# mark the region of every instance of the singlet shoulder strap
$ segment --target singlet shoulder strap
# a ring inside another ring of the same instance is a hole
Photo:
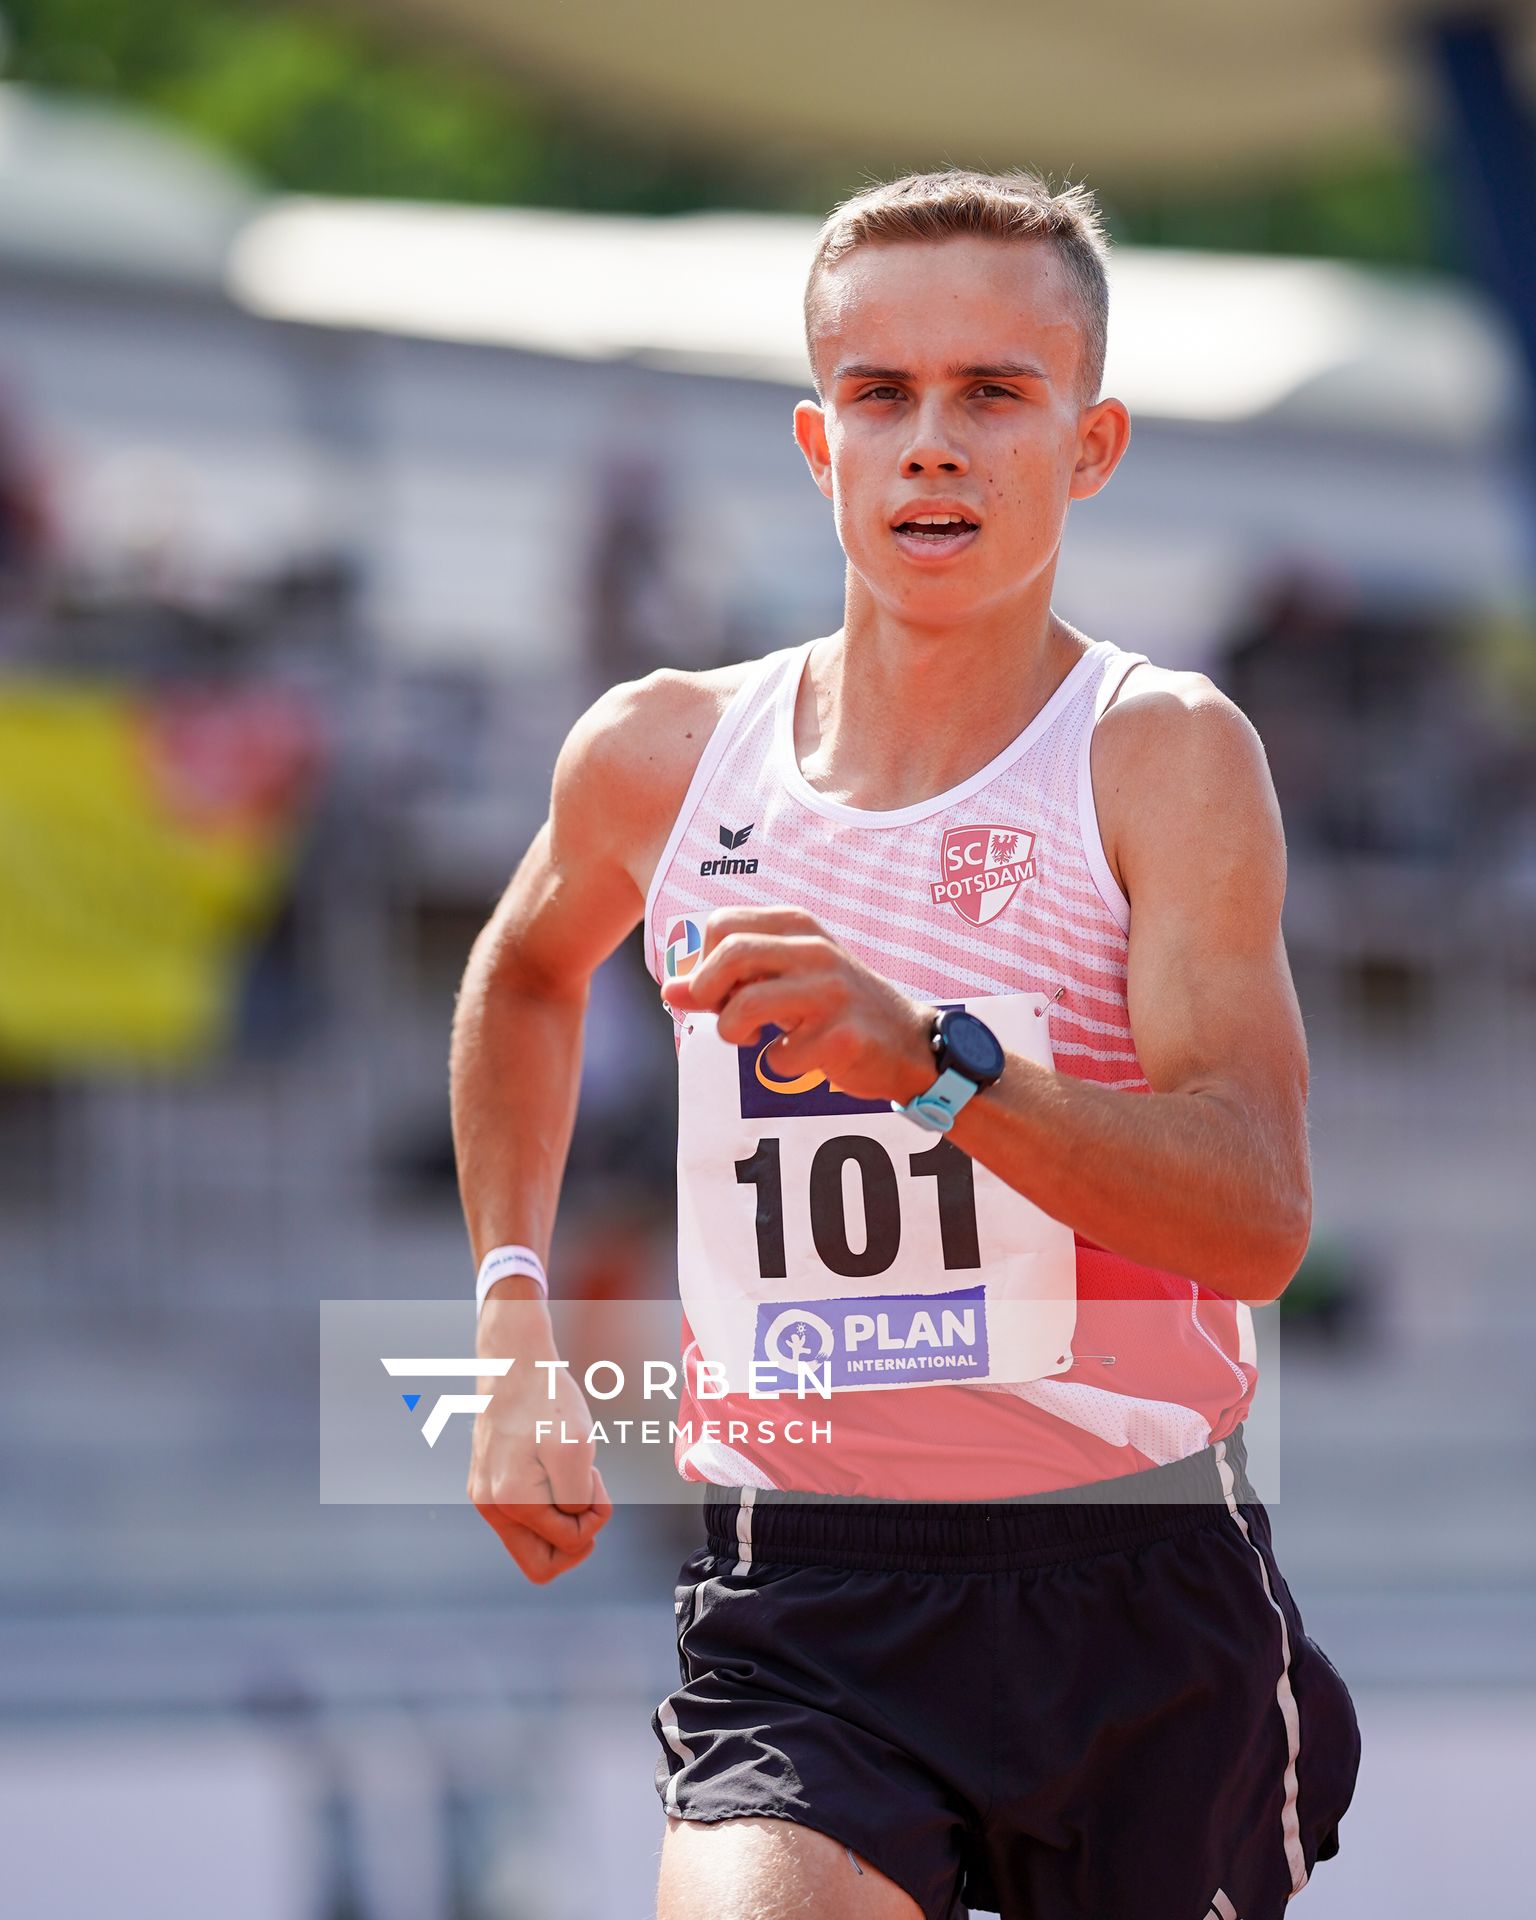
[[[650,882],[645,899],[644,939],[647,959],[653,973],[660,967],[653,926],[656,900],[679,845],[713,775],[746,720],[764,697],[773,698],[778,676],[792,657],[798,661],[801,649],[799,643],[771,652],[753,664],[733,693],[704,746]]]
[[[1129,933],[1131,906],[1111,871],[1102,841],[1092,786],[1091,751],[1094,729],[1130,670],[1138,664],[1149,664],[1147,655],[1125,651],[1112,643],[1106,643],[1107,649],[1093,701],[1091,721],[1082,728],[1077,774],[1079,829],[1085,859],[1096,888],[1122,932]]]
[[[1151,664],[1145,654],[1126,651],[1108,642],[1109,649],[1095,695],[1093,714],[1093,721],[1097,724],[1131,668],[1140,664]]]

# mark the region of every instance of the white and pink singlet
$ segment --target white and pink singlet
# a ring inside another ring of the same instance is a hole
[[[679,1071],[678,1260],[685,1324],[677,1467],[690,1480],[913,1500],[994,1499],[1084,1484],[1179,1459],[1229,1435],[1247,1413],[1257,1381],[1249,1309],[1189,1279],[1117,1257],[1076,1235],[940,1135],[924,1133],[885,1103],[853,1098],[814,1073],[785,1081],[764,1063],[775,1028],[747,1048],[721,1042],[712,1015],[675,1015]],[[1129,906],[1108,868],[1098,829],[1088,760],[1093,727],[1127,672],[1146,657],[1093,642],[1024,731],[979,772],[949,791],[899,809],[869,812],[819,794],[801,774],[794,746],[794,704],[812,642],[771,653],[748,674],[708,741],[649,888],[645,921],[647,961],[658,983],[696,965],[706,915],[723,905],[802,906],[857,957],[922,1003],[966,1006],[990,1025],[1008,1051],[1131,1097],[1150,1091],[1133,1043],[1126,998]]]

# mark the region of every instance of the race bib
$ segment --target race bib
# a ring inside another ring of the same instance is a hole
[[[855,1099],[813,1072],[789,1080],[775,1075],[766,1056],[779,1030],[765,1027],[756,1045],[738,1048],[720,1040],[713,1014],[687,1014],[679,1050],[678,1244],[680,1293],[701,1357],[720,1366],[728,1393],[845,1390],[955,1383],[1018,1384],[1070,1368],[1076,1303],[1074,1235],[942,1135],[924,1133],[882,1101]],[[1012,995],[934,1004],[964,1005],[991,1027],[1007,1052],[1052,1067],[1047,1003],[1041,995]]]

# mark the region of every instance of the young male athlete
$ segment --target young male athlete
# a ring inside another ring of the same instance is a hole
[[[1067,507],[1105,487],[1130,440],[1125,406],[1100,394],[1107,319],[1106,244],[1087,190],[953,171],[872,187],[833,212],[820,235],[805,302],[818,399],[795,408],[795,435],[847,554],[846,621],[836,633],[715,673],[660,672],[602,698],[560,752],[550,814],[470,959],[454,1032],[454,1116],[467,1218],[482,1272],[481,1352],[517,1360],[477,1422],[469,1493],[529,1578],[547,1580],[585,1557],[611,1509],[590,1448],[535,1444],[553,1338],[536,1308],[574,1109],[587,980],[639,920],[678,1042],[679,1271],[688,1340],[680,1470],[707,1487],[704,1541],[678,1588],[680,1686],[658,1708],[662,1920],[953,1918],[972,1904],[1026,1920],[1274,1920],[1336,1843],[1358,1764],[1358,1730],[1345,1686],[1304,1630],[1246,1475],[1241,1426],[1257,1381],[1249,1303],[1275,1300],[1301,1261],[1310,1221],[1305,1042],[1280,932],[1285,846],[1262,748],[1247,721],[1202,675],[1169,671],[1073,628],[1050,604]],[[800,1444],[724,1413],[801,1410],[823,1430]],[[572,1432],[587,1426],[580,1390],[558,1375]]]

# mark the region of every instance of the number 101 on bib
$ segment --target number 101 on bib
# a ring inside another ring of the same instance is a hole
[[[766,1028],[755,1046],[736,1048],[720,1040],[713,1015],[690,1014],[679,1051],[679,1286],[700,1356],[723,1369],[729,1393],[795,1391],[809,1375],[812,1391],[895,1388],[948,1383],[1015,1384],[1066,1370],[1075,1316],[1075,1251],[1073,1233],[947,1140],[916,1147],[911,1123],[881,1102],[855,1099],[811,1073],[790,1082],[776,1077],[763,1058],[776,1033]],[[1010,1053],[1052,1064],[1042,995],[968,1001]]]

